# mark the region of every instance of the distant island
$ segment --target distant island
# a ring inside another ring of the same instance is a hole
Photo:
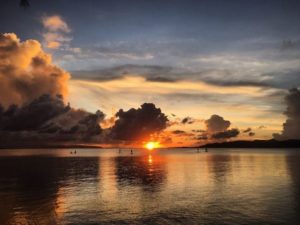
[[[283,140],[281,141],[273,139],[269,139],[271,140],[263,140],[245,141],[247,140],[234,141],[218,143],[211,143],[200,146],[198,147],[205,148],[300,148],[300,140]]]

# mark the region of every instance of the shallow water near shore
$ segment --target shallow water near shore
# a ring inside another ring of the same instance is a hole
[[[144,150],[135,150],[131,156],[129,149],[123,149],[120,154],[117,149],[77,149],[77,154],[70,154],[71,149],[17,149],[0,150],[0,224],[39,224],[136,224],[204,224],[297,224],[300,219],[300,149],[209,149],[209,153],[202,150],[199,154],[195,149],[169,149],[155,150],[151,152]]]

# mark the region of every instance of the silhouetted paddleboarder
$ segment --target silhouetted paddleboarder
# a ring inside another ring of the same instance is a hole
[[[133,154],[133,150],[131,148],[131,156]]]

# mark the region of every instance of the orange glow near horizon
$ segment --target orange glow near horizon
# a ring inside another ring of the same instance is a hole
[[[160,147],[159,142],[148,142],[145,144],[145,148],[149,150],[150,151],[152,151],[154,149],[159,147],[159,145]]]

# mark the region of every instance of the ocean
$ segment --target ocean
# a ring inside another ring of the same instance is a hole
[[[86,225],[103,224],[153,225],[157,224],[170,225],[182,224],[186,225],[201,224],[211,225],[286,224],[300,224],[300,149],[210,149],[206,153],[202,148],[199,153],[194,149],[163,149],[151,151],[140,149],[130,153],[130,149],[124,149],[119,153],[118,149],[76,149],[77,154],[70,154],[74,149],[14,149],[0,150],[0,225],[27,225],[82,224]]]

